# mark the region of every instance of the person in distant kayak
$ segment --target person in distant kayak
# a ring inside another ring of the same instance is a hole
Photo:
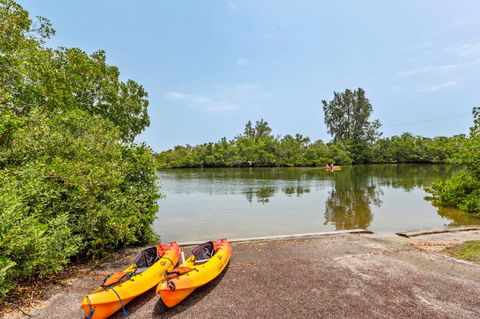
[[[328,163],[325,165],[325,169],[330,170],[330,165]]]
[[[333,172],[334,168],[334,163],[333,163],[331,164],[330,165],[330,170],[332,170]]]

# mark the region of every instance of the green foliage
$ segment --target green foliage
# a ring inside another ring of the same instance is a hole
[[[381,134],[378,130],[381,125],[379,120],[370,120],[373,109],[363,89],[359,88],[353,91],[347,89],[343,92],[334,92],[334,98],[330,101],[322,100],[324,113],[324,120],[328,130],[328,133],[332,135],[334,143],[342,142],[347,148],[353,163],[363,163],[367,162],[369,151],[369,147]]]
[[[14,282],[10,279],[9,278],[9,269],[16,265],[16,263],[4,257],[0,256],[0,300],[7,295],[8,292],[15,286],[15,282]]]
[[[343,92],[334,92],[334,98],[330,101],[322,100],[325,117],[325,123],[328,129],[328,133],[333,136],[334,142],[341,141],[349,141],[359,145],[368,144],[372,142],[381,135],[377,130],[381,127],[379,120],[370,121],[370,117],[373,109],[371,104],[366,96],[363,89],[359,88],[353,91],[347,89]]]
[[[216,143],[208,143],[196,146],[175,146],[174,149],[159,153],[157,156],[158,168],[167,168],[206,167],[233,167],[254,166],[259,167],[282,166],[323,166],[328,162],[335,161],[340,164],[351,164],[351,160],[348,156],[347,152],[337,145],[328,146],[320,141],[310,144],[310,139],[299,134],[294,136],[274,137],[271,133],[272,131],[267,122],[262,119],[253,127],[250,121],[246,123],[244,132],[228,142],[225,137]]]
[[[24,9],[11,0],[0,0],[0,59],[2,73],[0,79],[0,106],[22,114],[28,114],[33,107],[41,107],[48,110],[82,109],[92,114],[99,114],[113,122],[120,130],[123,140],[131,142],[149,123],[147,94],[143,87],[132,80],[120,81],[118,67],[107,65],[105,51],[97,51],[90,55],[77,48],[65,48],[51,49],[43,47],[43,41],[55,33],[50,23],[46,18],[38,18],[34,24]]]
[[[410,133],[404,133],[400,136],[394,136],[377,140],[369,149],[365,162],[376,163],[444,163],[449,162],[464,144],[467,138],[464,134],[451,137],[442,137],[428,138],[419,136],[415,136]]]
[[[155,164],[148,148],[144,146],[126,145],[119,143],[122,134],[113,124],[99,116],[91,116],[84,111],[79,110],[62,113],[48,113],[33,109],[28,117],[23,117],[20,126],[9,134],[10,145],[0,148],[0,168],[0,200],[1,214],[0,257],[13,262],[17,265],[8,269],[10,280],[15,281],[33,275],[42,275],[61,270],[71,256],[97,257],[114,248],[153,241],[155,236],[150,227],[158,208],[156,202],[159,196],[156,184]],[[11,122],[11,116],[5,116],[5,122],[0,116],[0,123]]]
[[[427,188],[428,192],[432,193],[434,203],[441,205],[446,205],[455,206],[463,210],[471,212],[480,212],[480,180],[474,174],[468,173],[463,173],[444,181],[436,181],[431,187]]]
[[[260,120],[254,128],[249,120],[245,126],[244,133],[229,141],[225,137],[216,143],[208,143],[196,146],[175,146],[174,149],[162,152],[157,155],[158,168],[215,167],[270,166],[325,166],[325,164],[334,162],[341,165],[364,163],[458,163],[458,155],[460,151],[470,149],[471,153],[475,152],[475,144],[467,144],[468,137],[461,135],[450,137],[442,137],[428,138],[405,133],[400,136],[379,139],[369,145],[359,144],[349,140],[326,144],[319,140],[312,143],[309,138],[299,134],[273,137],[271,129],[266,121]],[[472,158],[469,154],[468,158]]]
[[[33,276],[44,276],[60,270],[73,258],[96,258],[115,248],[150,242],[157,238],[150,227],[158,209],[157,201],[160,195],[156,181],[156,164],[149,148],[144,145],[136,145],[131,141],[149,124],[147,95],[142,86],[133,81],[120,82],[118,68],[108,65],[104,51],[98,51],[90,55],[79,49],[60,48],[56,49],[45,48],[44,41],[55,33],[49,21],[41,16],[32,22],[27,11],[12,0],[0,0],[0,300],[19,282]]]
[[[455,155],[455,161],[460,164],[464,165],[471,173],[480,178],[480,134],[473,135],[462,143],[458,151]]]
[[[465,138],[457,142],[456,152],[452,156],[451,162],[461,166],[465,168],[465,172],[459,175],[453,177],[445,181],[439,181],[433,184],[427,191],[432,194],[432,198],[433,202],[439,205],[445,205],[454,206],[466,211],[476,213],[480,213],[480,134],[478,130],[478,123],[480,123],[480,113],[479,108],[473,108],[474,124],[470,130],[471,134],[470,138]]]
[[[473,125],[470,129],[470,132],[471,136],[475,136],[479,134],[480,134],[480,107],[474,107],[472,111],[473,116],[474,120]]]

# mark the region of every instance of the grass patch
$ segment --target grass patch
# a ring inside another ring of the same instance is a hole
[[[470,240],[472,241],[467,241],[463,243],[444,249],[444,252],[456,258],[480,263],[480,240]]]

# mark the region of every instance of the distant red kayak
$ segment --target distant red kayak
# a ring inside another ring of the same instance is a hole
[[[338,165],[334,166],[333,171],[339,171],[341,170],[341,166],[336,166]],[[332,171],[332,169],[330,168],[324,167],[324,169],[328,171]]]

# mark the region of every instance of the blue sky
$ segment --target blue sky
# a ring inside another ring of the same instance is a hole
[[[300,133],[315,139],[329,140],[323,120],[321,99],[331,99],[334,91],[360,87],[365,89],[374,109],[373,117],[380,119],[385,137],[407,131],[424,136],[450,135],[467,132],[472,122],[471,109],[480,102],[480,1],[403,0],[399,1],[362,0],[352,1],[309,1],[305,0],[277,1],[244,0],[240,1],[124,1],[103,0],[99,1],[21,0],[21,4],[34,15],[45,16],[52,21],[57,33],[50,46],[80,47],[90,53],[99,49],[106,50],[109,63],[120,67],[123,79],[130,78],[142,84],[149,91],[151,125],[137,140],[145,141],[158,152],[179,144],[197,144],[217,140],[224,136],[231,138],[242,131],[247,120],[266,119],[275,133],[280,135]]]

